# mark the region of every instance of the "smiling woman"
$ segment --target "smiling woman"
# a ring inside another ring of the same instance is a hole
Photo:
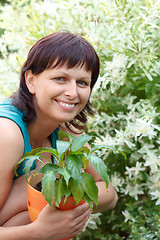
[[[47,205],[42,211],[35,222],[31,223],[28,216],[27,206],[26,187],[24,172],[24,168],[27,164],[27,158],[19,167],[17,171],[18,177],[14,176],[14,167],[26,152],[30,152],[32,148],[43,147],[51,147],[56,148],[56,141],[58,138],[58,131],[63,128],[65,132],[73,131],[77,133],[85,128],[85,124],[87,120],[87,114],[93,114],[89,98],[93,87],[98,77],[99,71],[99,59],[94,49],[89,42],[80,36],[67,32],[59,32],[47,36],[39,40],[31,49],[21,71],[20,84],[17,92],[12,95],[11,98],[6,100],[0,104],[0,150],[1,154],[0,161],[0,182],[3,183],[0,187],[0,239],[21,240],[37,240],[58,239],[67,238],[75,235],[83,229],[90,215],[90,209],[87,203],[72,210],[65,211],[61,211],[55,208],[54,211]],[[90,163],[85,170],[93,176],[99,191],[98,207],[93,206],[93,213],[114,207],[117,200],[117,195],[110,182],[107,192],[105,183]],[[37,163],[35,159],[30,169],[35,171],[42,167],[42,162]],[[49,153],[45,153],[43,157],[54,161]]]
[[[91,79],[90,86],[91,91],[98,77],[99,73],[99,59],[97,54],[91,44],[83,38],[81,36],[72,34],[69,32],[60,32],[58,33],[54,33],[45,37],[41,39],[33,46],[29,52],[27,59],[21,71],[21,75],[20,86],[18,91],[13,97],[12,103],[21,110],[25,109],[26,113],[26,121],[29,122],[33,120],[36,116],[35,106],[33,104],[33,95],[28,90],[26,86],[25,77],[26,72],[30,70],[35,77],[45,70],[58,68],[60,73],[61,66],[70,70],[74,67],[85,70],[91,74]],[[86,105],[84,109],[69,123],[79,129],[85,129],[85,123],[87,120],[86,113],[93,114],[89,98]],[[54,77],[66,77],[66,72],[65,75],[58,75]],[[82,80],[87,80],[84,75]],[[77,120],[81,122],[81,125],[77,123]],[[65,126],[69,127],[68,122]],[[27,101],[25,100],[27,96]],[[78,77],[78,73],[76,77]],[[90,82],[90,75],[89,80]]]

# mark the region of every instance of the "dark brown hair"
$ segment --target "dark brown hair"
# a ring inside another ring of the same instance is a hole
[[[25,78],[25,71],[31,70],[34,75],[38,75],[47,69],[57,67],[62,67],[65,63],[69,69],[75,66],[81,66],[85,65],[87,71],[91,71],[91,91],[98,77],[99,73],[99,58],[91,44],[86,40],[82,37],[76,34],[73,34],[69,32],[56,32],[45,37],[36,42],[30,50],[28,54],[27,59],[24,64],[21,70],[20,83],[18,91],[12,95],[12,104],[20,110],[25,112],[24,120],[29,123],[33,121],[36,117],[36,112],[35,107],[33,101],[33,95],[29,91],[26,85]],[[85,124],[87,120],[87,113],[93,115],[94,111],[92,110],[90,101],[88,100],[87,104],[81,112],[70,122],[65,125],[70,129],[71,124],[80,130],[85,129]]]

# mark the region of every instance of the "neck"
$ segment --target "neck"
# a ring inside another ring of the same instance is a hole
[[[48,138],[44,138],[43,140],[38,140],[38,141],[33,139],[33,138],[30,134],[29,136],[30,142],[32,149],[38,148],[41,147],[45,147],[49,144],[47,144],[48,142]]]
[[[55,130],[55,128],[51,128],[47,127],[43,124],[38,124],[36,121],[28,125],[28,129],[30,141],[30,143],[33,149],[34,148],[40,147],[44,147],[48,146],[49,140],[50,142],[50,137],[51,133]]]

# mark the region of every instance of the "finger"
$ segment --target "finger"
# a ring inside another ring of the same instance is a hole
[[[75,220],[75,221],[78,225],[78,222],[82,222],[85,221],[86,218],[90,216],[91,212],[89,208],[87,211],[83,212],[83,214],[79,215]]]
[[[87,210],[87,211],[82,214],[83,215],[78,216],[75,220],[75,226],[78,227],[78,228],[84,226],[82,225],[86,225],[85,224],[89,218],[91,213],[90,210]]]
[[[83,204],[75,208],[75,217],[81,216],[82,214],[89,210],[90,211],[91,211],[89,205],[86,203]]]
[[[79,232],[83,230],[86,225],[87,222],[89,218],[91,213],[90,212],[85,216],[86,217],[82,219],[84,220],[80,219],[82,217],[79,217],[78,221],[73,230],[75,235]]]

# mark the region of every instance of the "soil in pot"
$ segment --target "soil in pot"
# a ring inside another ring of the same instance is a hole
[[[41,181],[39,182],[35,185],[35,188],[36,190],[41,192],[42,188],[42,184]]]

